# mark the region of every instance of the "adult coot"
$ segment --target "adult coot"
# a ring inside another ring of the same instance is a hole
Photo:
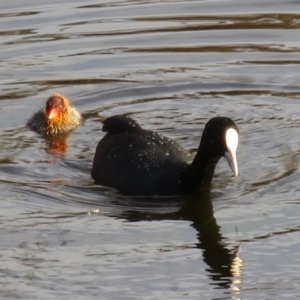
[[[70,105],[69,101],[64,95],[55,93],[53,94],[47,99],[45,107],[44,107],[39,110],[28,120],[27,125],[29,128],[38,133],[47,136],[53,136],[63,134],[68,132],[74,129],[81,124],[81,116],[77,109]]]
[[[176,142],[155,132],[141,128],[139,124],[128,116],[116,115],[103,120],[103,131],[108,132],[99,143],[95,153],[91,175],[96,184],[112,187],[122,192],[133,195],[173,195],[199,193],[209,191],[215,167],[220,158],[224,155],[235,176],[238,175],[236,152],[238,144],[238,129],[236,125],[229,117],[216,117],[209,120],[204,129],[199,148],[194,158]]]

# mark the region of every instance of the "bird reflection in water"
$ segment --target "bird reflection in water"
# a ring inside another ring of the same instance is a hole
[[[229,289],[234,296],[233,300],[239,298],[243,262],[238,256],[240,245],[231,247],[226,242],[226,238],[221,235],[221,227],[218,225],[213,213],[213,207],[209,194],[201,197],[190,196],[185,198],[178,211],[167,213],[160,213],[142,212],[138,209],[134,210],[129,210],[118,216],[132,222],[148,220],[184,220],[192,222],[191,226],[196,229],[198,241],[195,246],[203,251],[203,256],[204,262],[209,266],[206,270],[210,279],[212,280],[211,285],[215,286],[218,288]],[[167,205],[165,198],[161,201]]]
[[[67,147],[67,142],[68,134],[63,134],[65,135],[53,136],[47,136],[45,137],[46,143],[46,150],[48,153],[58,157],[62,157],[66,153]]]
[[[207,270],[210,274],[209,277],[213,280],[213,284],[220,286],[218,287],[230,288],[235,294],[239,293],[240,276],[241,276],[243,261],[237,256],[240,249],[239,245],[232,248],[231,250],[226,244],[226,240],[221,233],[221,228],[218,224],[213,214],[213,207],[209,196],[207,195],[200,201],[197,199],[192,199],[188,201],[186,206],[181,209],[179,213],[183,215],[183,219],[192,221],[191,226],[195,228],[197,232],[197,236],[199,241],[196,245],[198,248],[203,250],[203,256],[204,260],[209,267]]]

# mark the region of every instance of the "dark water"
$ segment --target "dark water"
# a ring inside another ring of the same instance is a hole
[[[0,188],[1,192],[0,211],[0,269],[0,299],[292,299],[300,297],[300,225],[299,221],[300,183],[299,159],[300,151],[300,41],[300,4],[299,0],[203,1],[174,0],[60,1],[17,0],[0,2],[0,13]],[[129,113],[146,128],[156,130],[174,139],[193,151],[197,148],[204,125],[208,119],[216,115],[225,115],[234,119],[240,128],[240,145],[238,150],[239,178],[233,178],[225,160],[220,161],[214,179],[214,185],[210,197],[201,199],[132,199],[107,188],[95,186],[90,177],[91,162],[97,142],[103,135],[98,118],[99,114],[108,116],[119,113]],[[46,141],[23,127],[26,121],[53,91],[66,94],[84,115],[84,125],[65,139],[55,143]]]

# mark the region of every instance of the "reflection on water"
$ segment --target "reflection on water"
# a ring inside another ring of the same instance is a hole
[[[243,261],[237,256],[239,251],[239,246],[236,246],[230,249],[228,243],[221,233],[220,227],[217,223],[213,213],[213,206],[209,195],[205,195],[200,199],[197,197],[188,197],[180,204],[180,208],[178,211],[174,211],[167,213],[163,213],[159,212],[155,213],[147,212],[142,212],[138,210],[129,210],[118,216],[132,222],[148,220],[154,221],[155,220],[183,220],[191,222],[191,226],[196,229],[198,242],[195,246],[203,251],[203,258],[208,267],[206,270],[213,286],[217,285],[221,288],[231,289],[235,293],[239,293],[239,285],[241,282],[242,269]],[[164,203],[167,208],[168,204],[163,198],[161,199],[155,199],[160,206]],[[131,205],[134,206],[134,201]]]
[[[68,135],[61,135],[63,136],[54,137],[50,136],[46,138],[47,146],[47,152],[55,156],[62,156],[66,153],[67,147],[67,141]]]
[[[299,82],[299,3],[293,0],[207,1],[120,0],[114,1],[19,0],[0,3],[0,84],[0,228],[1,232],[0,261],[1,299],[99,298],[106,299],[294,299],[297,294],[300,252],[299,223],[299,127],[300,123],[299,104],[300,95]],[[213,116],[226,115],[238,124],[241,134],[238,155],[240,174],[238,178],[231,177],[225,161],[221,160],[217,167],[210,196],[199,199],[133,199],[108,188],[94,185],[90,172],[96,144],[104,136],[98,117],[125,113],[132,115],[143,127],[157,131],[175,140],[195,154],[205,123]],[[27,120],[51,92],[65,93],[83,114],[84,124],[66,137],[46,140],[23,127]]]

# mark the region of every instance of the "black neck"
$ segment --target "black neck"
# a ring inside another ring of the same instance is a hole
[[[212,155],[212,152],[207,151],[199,149],[191,165],[187,168],[182,181],[183,190],[187,192],[202,193],[209,192],[216,165],[221,157],[222,156],[216,156]]]

